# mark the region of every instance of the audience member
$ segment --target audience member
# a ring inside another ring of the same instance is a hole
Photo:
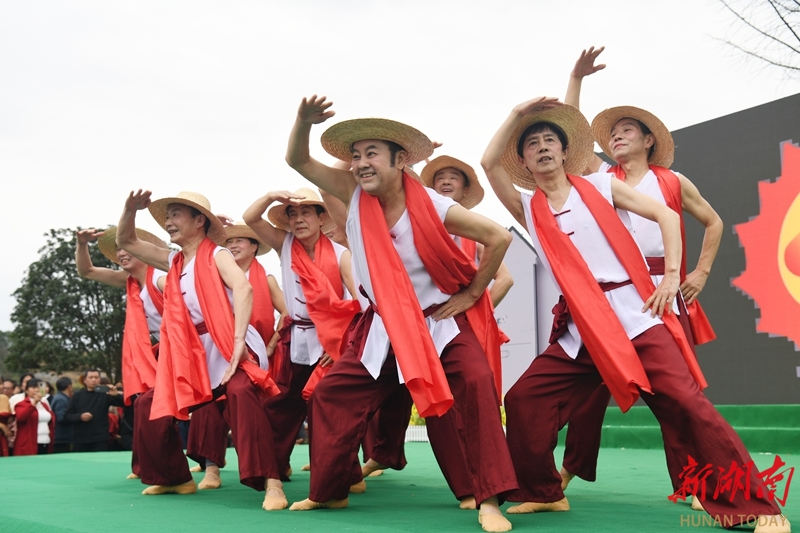
[[[51,453],[54,440],[55,424],[55,418],[49,406],[43,399],[44,383],[35,378],[26,381],[25,397],[16,404],[15,410],[17,422],[17,436],[14,451],[15,456],[30,455],[39,455]]]
[[[108,410],[111,405],[123,406],[123,399],[114,386],[106,387],[99,387],[100,379],[100,370],[92,369],[84,372],[84,384],[85,388],[75,391],[70,401],[66,415],[65,420],[74,424],[73,433],[73,451],[80,452],[108,451]]]
[[[61,377],[56,381],[57,394],[50,400],[51,408],[56,418],[55,440],[54,444],[53,453],[63,453],[70,452],[73,438],[73,423],[66,422],[66,415],[70,399],[73,393],[72,380],[68,377]]]

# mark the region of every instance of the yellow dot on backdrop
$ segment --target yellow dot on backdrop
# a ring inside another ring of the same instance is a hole
[[[800,303],[800,277],[792,272],[788,267],[786,263],[786,256],[787,248],[792,241],[800,235],[800,195],[798,195],[792,203],[786,214],[780,230],[778,249],[778,264],[781,277],[784,284],[787,290],[794,300]]]

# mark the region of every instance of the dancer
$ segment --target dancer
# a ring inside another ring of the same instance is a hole
[[[681,246],[679,216],[666,206],[634,190],[610,174],[594,174],[583,179],[573,174],[585,169],[592,152],[593,140],[588,123],[575,107],[561,105],[556,99],[541,97],[517,105],[495,135],[481,161],[496,194],[516,220],[529,230],[533,244],[563,295],[550,346],[537,357],[506,396],[508,442],[521,488],[508,498],[523,503],[508,509],[509,514],[569,510],[553,455],[557,434],[574,412],[604,381],[623,411],[628,410],[640,395],[660,422],[666,445],[685,450],[700,463],[727,467],[735,461],[744,465],[751,459],[738,436],[700,391],[706,384],[683,330],[671,310],[678,289]],[[757,532],[789,531],[788,521],[780,515],[776,504],[760,493],[757,472],[752,472],[748,491],[704,502],[709,514],[727,526],[741,524],[750,516],[760,516]],[[662,234],[665,256],[665,274],[657,289],[653,284],[642,254],[614,207],[657,222]],[[714,470],[706,482],[715,487],[720,475]],[[535,193],[518,193],[513,184]]]
[[[502,429],[492,371],[486,361],[485,347],[500,341],[486,289],[510,243],[511,235],[492,221],[463,209],[452,200],[424,187],[404,172],[404,167],[432,154],[432,142],[421,132],[403,124],[385,119],[359,119],[336,124],[323,134],[322,143],[327,152],[340,160],[351,160],[352,172],[327,167],[309,156],[310,127],[332,117],[331,103],[317,96],[302,100],[289,142],[286,161],[304,177],[348,205],[347,235],[353,254],[355,277],[371,303],[355,329],[353,341],[311,397],[310,410],[315,425],[311,444],[312,468],[309,498],[292,506],[292,510],[347,507],[347,471],[355,458],[369,418],[403,381],[429,427],[440,422],[438,417],[453,408],[461,438],[456,444],[472,468],[474,497],[480,503],[479,522],[486,531],[509,531],[512,526],[499,510],[499,502],[517,486]],[[483,260],[477,270],[450,237],[450,233],[472,239],[485,245]]]
[[[261,395],[276,394],[277,388],[270,377],[264,342],[255,329],[249,325],[252,309],[252,288],[229,251],[217,244],[224,243],[225,232],[221,222],[212,214],[208,200],[198,193],[186,192],[151,202],[150,191],[140,191],[129,194],[118,226],[117,245],[151,266],[168,270],[165,288],[165,303],[156,386],[147,410],[150,418],[188,418],[189,409],[208,403],[223,394],[228,397],[224,415],[232,431],[238,456],[241,483],[259,491],[267,491],[261,508],[277,511],[287,506],[273,451],[271,426],[261,405]],[[146,208],[169,234],[171,242],[181,247],[181,252],[170,252],[138,239],[133,230],[136,212]],[[162,472],[169,476],[145,490],[145,494],[183,493],[195,490],[185,457],[176,464],[162,463]],[[180,440],[174,428],[160,449],[147,450],[155,463],[157,456],[170,457],[180,446]],[[142,467],[142,481],[148,483]]]

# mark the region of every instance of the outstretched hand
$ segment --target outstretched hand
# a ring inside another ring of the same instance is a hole
[[[298,119],[309,124],[319,124],[334,116],[335,111],[329,109],[334,103],[327,101],[325,96],[318,97],[316,94],[308,98],[304,97],[298,109]]]
[[[516,113],[524,116],[533,113],[537,113],[560,106],[565,105],[556,97],[550,97],[540,96],[517,105],[514,109]]]
[[[271,200],[274,202],[276,201],[284,204],[291,205],[296,205],[307,197],[299,195],[292,192],[283,190],[284,191],[275,191],[270,193]]]
[[[98,231],[92,227],[88,229],[80,230],[76,231],[76,237],[79,244],[85,245],[89,243],[95,241],[105,233],[102,231]]]
[[[600,70],[604,69],[607,65],[603,64],[595,65],[594,63],[599,55],[604,50],[604,46],[597,48],[591,47],[587,50],[583,50],[580,56],[576,62],[571,75],[576,78],[581,78],[595,73]]]
[[[125,203],[125,209],[129,211],[136,211],[146,209],[151,204],[151,191],[140,189],[136,192],[131,191]]]
[[[222,224],[224,227],[236,225],[233,219],[229,216],[224,214],[218,214],[216,215],[218,219]]]

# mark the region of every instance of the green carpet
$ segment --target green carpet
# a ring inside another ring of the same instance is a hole
[[[216,491],[204,491],[192,496],[141,496],[142,484],[137,480],[126,480],[130,464],[130,454],[125,452],[0,458],[0,533],[91,533],[105,531],[116,533],[173,533],[302,531],[339,532],[481,532],[475,511],[461,511],[444,482],[427,443],[407,444],[408,467],[402,472],[389,471],[379,478],[368,478],[368,493],[351,496],[349,509],[332,511],[324,510],[300,513],[285,511],[267,513],[259,508],[263,495],[239,484],[235,451],[228,449],[228,467],[222,471],[223,487]],[[692,511],[686,503],[673,504],[666,498],[671,493],[662,450],[602,448],[596,484],[574,479],[567,492],[572,508],[571,512],[510,516],[515,531],[550,532],[655,532],[685,530],[705,514]],[[293,457],[294,481],[284,486],[290,502],[307,497],[309,473],[299,470],[307,461],[307,446],[298,446]],[[794,496],[791,491],[784,514],[800,528],[800,495]],[[772,465],[772,455],[753,455],[760,470]],[[780,455],[789,466],[800,466],[799,455]],[[564,450],[559,447],[555,452],[559,463]],[[195,474],[198,482],[203,474]]]

